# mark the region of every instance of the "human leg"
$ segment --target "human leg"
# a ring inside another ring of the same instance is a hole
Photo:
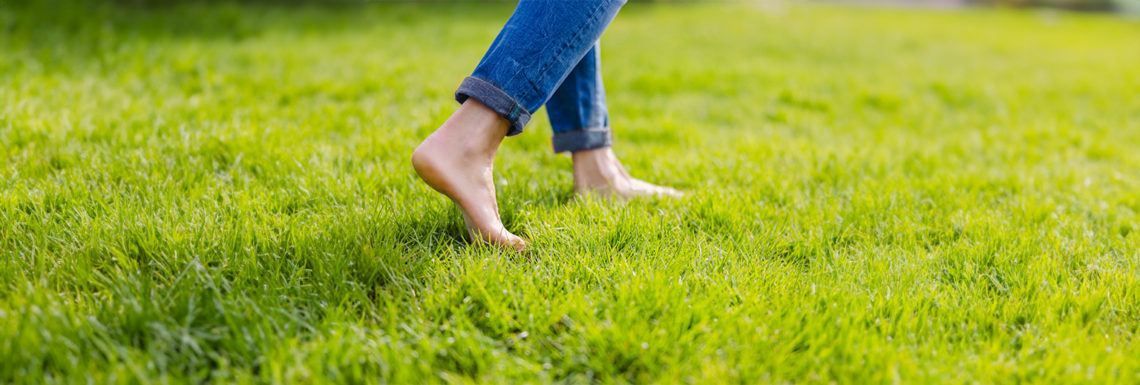
[[[680,192],[671,188],[654,185],[631,177],[612,151],[612,136],[601,72],[600,47],[596,43],[570,72],[545,105],[554,132],[552,141],[555,152],[571,152],[574,163],[574,179],[575,191],[581,194],[595,193],[600,195],[627,198],[643,196],[681,196]]]
[[[414,169],[428,185],[451,199],[460,207],[469,231],[474,238],[508,248],[523,250],[526,242],[505,229],[498,213],[492,171],[494,155],[504,136],[519,134],[534,112],[549,99],[556,88],[593,45],[626,0],[521,0],[512,15],[470,77],[463,81],[455,95],[461,106],[444,124],[420,144],[412,155]]]

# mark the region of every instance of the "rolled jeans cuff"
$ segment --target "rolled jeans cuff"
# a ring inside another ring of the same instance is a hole
[[[607,128],[592,128],[559,133],[555,133],[553,137],[553,147],[555,152],[574,152],[609,147],[612,145],[612,132]]]
[[[510,124],[507,136],[513,136],[521,133],[531,117],[530,112],[500,88],[487,81],[474,77],[467,77],[460,85],[455,94],[456,101],[462,104],[469,98],[474,98],[508,120]]]

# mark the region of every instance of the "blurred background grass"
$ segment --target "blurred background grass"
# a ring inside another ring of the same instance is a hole
[[[509,3],[513,0],[96,0],[92,1],[72,0],[33,0],[25,2],[18,2],[8,6],[51,7],[65,5],[73,7],[83,5],[98,7],[104,5],[157,7],[184,4],[219,4],[232,3],[294,5],[311,4],[336,5],[392,3]],[[1029,7],[1048,7],[1075,10],[1098,11],[1111,11],[1134,10],[1140,2],[1136,0],[831,0],[835,3],[853,3],[951,7],[956,6],[996,6],[1020,8]],[[628,0],[633,3],[688,3],[705,2],[742,3],[774,0]]]

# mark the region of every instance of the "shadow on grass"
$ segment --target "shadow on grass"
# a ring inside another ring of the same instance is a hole
[[[466,230],[458,209],[454,205],[450,205],[447,210],[431,210],[424,212],[407,213],[385,230],[391,233],[395,243],[409,251],[422,250],[434,250],[463,247],[469,243],[466,236]]]

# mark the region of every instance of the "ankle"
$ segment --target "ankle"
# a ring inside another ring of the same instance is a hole
[[[603,148],[572,153],[575,186],[579,188],[591,188],[603,186],[611,186],[621,182],[627,178],[623,168],[610,148]]]
[[[572,152],[572,157],[573,167],[576,173],[580,171],[585,172],[589,172],[596,171],[600,172],[615,168],[613,166],[620,164],[610,148],[604,148],[595,149]]]
[[[571,153],[572,160],[575,166],[582,165],[602,164],[607,158],[615,158],[612,153],[612,149],[609,147],[603,147],[603,148],[575,151]]]
[[[469,99],[456,110],[431,136],[429,140],[442,147],[440,151],[448,151],[451,155],[469,158],[480,158],[494,155],[505,136],[508,128],[507,121],[491,110],[474,99]]]

